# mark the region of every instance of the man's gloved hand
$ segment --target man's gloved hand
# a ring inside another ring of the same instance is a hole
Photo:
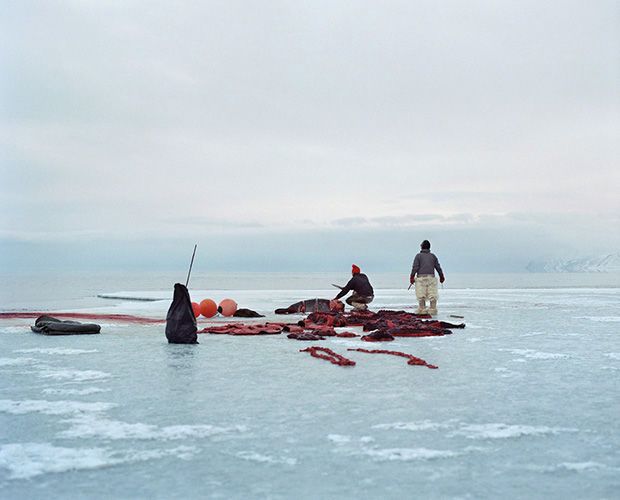
[[[445,280],[445,277],[442,275],[440,278],[440,283],[441,283],[443,284]]]
[[[415,280],[415,277],[412,275],[410,275],[410,284],[414,284]]]

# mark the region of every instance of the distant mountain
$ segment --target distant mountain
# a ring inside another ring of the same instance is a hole
[[[531,272],[550,272],[557,273],[564,272],[568,273],[593,272],[620,272],[620,253],[614,253],[605,255],[593,257],[586,257],[568,260],[555,259],[549,260],[535,260],[528,263],[526,269]]]

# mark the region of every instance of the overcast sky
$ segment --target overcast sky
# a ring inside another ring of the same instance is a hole
[[[519,270],[532,258],[585,256],[620,251],[620,141],[620,3],[616,1],[262,1],[65,1],[3,2],[0,29],[0,256],[6,268],[72,265],[78,260],[157,267],[190,251],[196,241],[210,266],[231,269],[330,269],[353,261],[387,271],[409,266],[422,238],[432,238],[433,249],[456,270]]]

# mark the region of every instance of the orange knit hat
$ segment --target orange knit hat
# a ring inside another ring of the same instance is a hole
[[[357,274],[361,272],[361,270],[357,265],[353,264],[352,267],[352,274]]]

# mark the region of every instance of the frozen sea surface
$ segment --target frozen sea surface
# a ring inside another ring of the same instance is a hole
[[[199,346],[167,345],[162,326],[104,322],[101,336],[42,337],[28,331],[32,320],[0,320],[0,498],[612,498],[620,492],[620,288],[440,289],[440,319],[468,324],[446,337],[401,339],[378,346],[338,337],[317,343],[302,343],[282,336],[240,337],[201,334]],[[96,293],[169,296],[169,290],[117,288],[100,289],[51,303],[48,309],[124,313],[163,318],[170,301],[140,302],[96,299]],[[230,290],[192,291],[194,299],[233,297],[239,304],[268,314],[267,320],[277,319],[269,311],[304,298],[334,295],[332,290]],[[439,366],[438,371],[408,364],[401,358],[346,351],[348,347],[383,348],[411,353]],[[358,362],[355,367],[343,368],[298,352],[309,345],[324,345]],[[410,308],[413,297],[409,291],[379,288],[373,308]]]

